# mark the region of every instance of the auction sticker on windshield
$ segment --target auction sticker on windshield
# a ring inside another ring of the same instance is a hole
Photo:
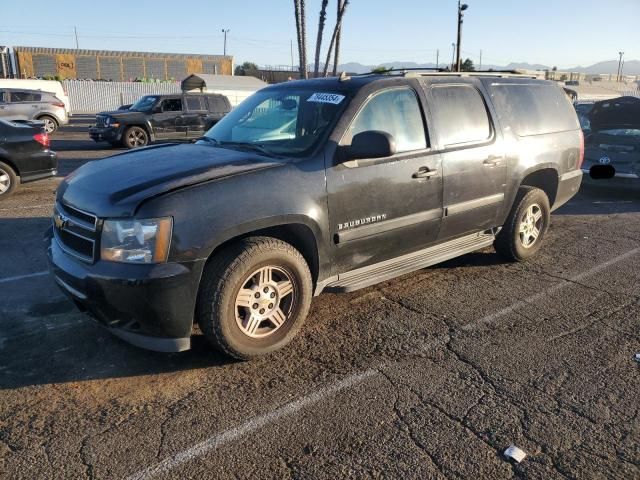
[[[335,104],[339,104],[346,97],[338,94],[328,93],[315,93],[309,97],[307,101],[310,102],[326,103]]]

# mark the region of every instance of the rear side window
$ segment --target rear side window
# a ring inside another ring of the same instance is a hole
[[[39,94],[29,92],[13,91],[11,94],[11,102],[39,102],[41,99],[41,95]]]
[[[213,113],[224,113],[228,111],[227,105],[225,101],[222,97],[216,96],[210,96],[206,99],[208,100],[209,111]]]
[[[192,111],[199,111],[206,110],[205,106],[203,105],[204,101],[203,97],[199,96],[187,96],[186,99],[187,110]]]
[[[491,135],[491,128],[485,104],[480,93],[475,87],[467,85],[432,86],[434,124],[444,146],[482,142],[488,140]]]
[[[364,131],[377,130],[389,133],[395,138],[397,153],[427,148],[427,144],[423,119],[415,92],[407,88],[398,88],[380,92],[372,97],[360,111],[350,127],[345,138],[346,143],[350,143],[353,136]]]
[[[527,136],[574,130],[580,128],[574,108],[562,89],[554,85],[516,84],[491,84],[492,99],[498,113],[498,117],[504,126],[512,128],[518,136]]]

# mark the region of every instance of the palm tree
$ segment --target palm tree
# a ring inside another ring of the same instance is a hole
[[[317,36],[315,56],[314,69],[314,77],[317,77],[319,72],[320,55],[321,51],[322,37],[326,19],[326,9],[328,5],[329,0],[322,0],[322,4],[319,16],[318,28],[318,32]],[[340,0],[338,0],[338,5],[340,4]]]
[[[339,31],[341,27],[342,20],[347,7],[349,3],[349,0],[344,0],[338,12],[336,23],[328,50],[323,72],[323,76],[327,76],[329,63],[335,42]]]
[[[333,75],[336,76],[339,62],[340,45],[341,35],[341,27],[340,27],[337,34],[336,38],[335,47],[334,61],[333,70]],[[337,15],[341,15],[340,14],[344,0],[337,0]]]
[[[299,65],[300,77],[303,78],[303,68],[302,39],[301,25],[300,6],[300,0],[294,0],[294,8],[296,24],[297,37],[298,47],[299,61]]]
[[[307,55],[306,28],[305,5],[305,0],[300,0],[300,16],[301,32],[302,54],[301,52],[302,60],[302,78],[308,78],[307,65]]]

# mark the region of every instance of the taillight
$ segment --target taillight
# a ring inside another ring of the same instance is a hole
[[[50,144],[50,139],[47,133],[38,133],[33,136],[33,139],[42,145],[46,148],[49,148]]]
[[[64,108],[63,107],[65,106],[64,103],[60,102],[56,102],[52,104],[53,106],[58,107]]]
[[[579,157],[577,167],[579,169],[581,168],[584,160],[585,148],[585,141],[584,134],[582,130],[581,129],[579,133],[580,137],[580,142]]]

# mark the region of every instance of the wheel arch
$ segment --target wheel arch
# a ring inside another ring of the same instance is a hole
[[[0,162],[1,162],[7,165],[12,168],[16,175],[16,176],[20,177],[20,171],[17,167],[15,163],[11,161],[8,157],[3,154],[3,152],[0,152]]]
[[[555,203],[557,195],[559,183],[559,174],[557,169],[554,166],[546,165],[526,171],[519,186],[529,186],[541,189],[548,197],[551,209]]]
[[[55,121],[55,122],[58,127],[61,125],[61,121],[55,114],[47,112],[45,112],[38,114],[35,118],[36,120],[40,120],[45,117],[48,117]]]
[[[207,263],[220,251],[235,242],[241,239],[254,236],[264,236],[276,238],[290,244],[302,254],[309,267],[314,285],[323,274],[325,256],[322,249],[321,236],[319,226],[302,215],[292,215],[283,217],[268,218],[256,223],[241,224],[226,232],[218,238],[214,248],[207,254]]]

